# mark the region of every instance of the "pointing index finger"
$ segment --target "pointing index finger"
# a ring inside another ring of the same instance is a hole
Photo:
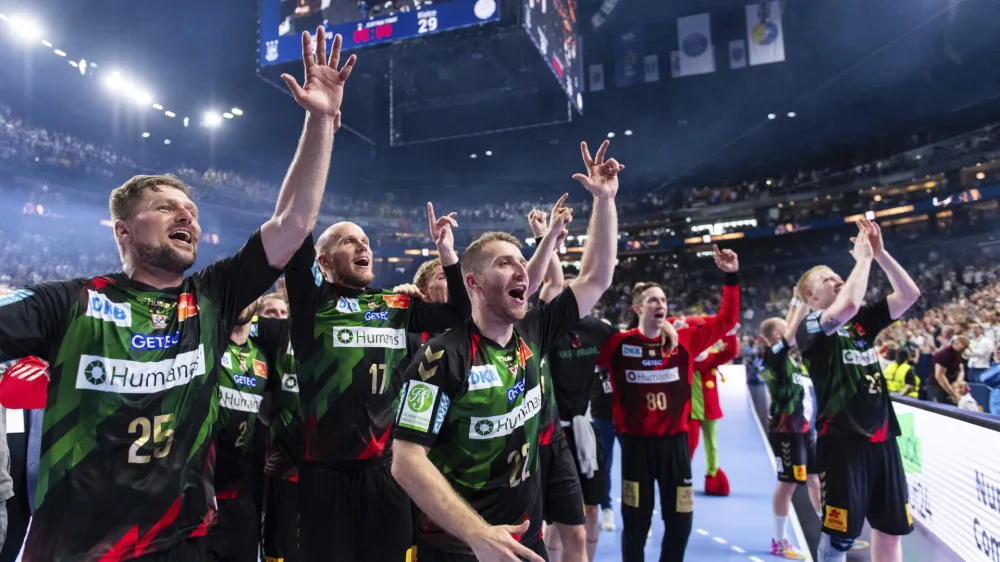
[[[432,202],[427,202],[427,208],[428,220],[431,230],[433,231],[437,222]]]
[[[563,204],[567,198],[568,197],[568,193],[569,192],[565,193],[560,197],[556,203],[553,208],[553,213],[561,208],[562,208]]]

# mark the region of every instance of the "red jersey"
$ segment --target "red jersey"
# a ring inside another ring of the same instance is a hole
[[[721,307],[716,318],[697,328],[684,328],[677,330],[678,344],[670,353],[660,344],[660,338],[647,338],[637,329],[613,335],[600,350],[597,365],[609,371],[613,395],[613,416],[617,433],[640,436],[667,436],[687,432],[691,406],[691,390],[695,358],[725,335],[738,321],[740,302],[738,274],[727,274]]]

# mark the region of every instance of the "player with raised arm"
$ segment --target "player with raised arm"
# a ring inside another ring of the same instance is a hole
[[[877,224],[861,218],[851,253],[856,263],[846,282],[828,267],[819,265],[807,271],[798,282],[798,292],[813,311],[797,329],[796,341],[817,393],[817,454],[823,497],[823,519],[818,558],[823,562],[843,561],[861,532],[866,516],[872,528],[872,559],[876,562],[902,560],[901,537],[912,531],[912,518],[909,511],[907,485],[896,437],[901,433],[882,374],[874,341],[881,331],[903,315],[919,298],[920,292],[913,280],[884,249],[880,230]],[[873,260],[880,265],[894,292],[873,304],[862,305]]]
[[[659,560],[666,562],[683,560],[693,521],[693,494],[690,456],[687,436],[691,407],[691,391],[695,358],[721,338],[738,322],[740,303],[738,257],[734,252],[714,247],[716,265],[726,274],[720,310],[714,319],[697,328],[674,329],[667,319],[667,298],[662,288],[654,283],[638,283],[632,291],[632,300],[639,324],[637,328],[613,335],[600,350],[597,365],[609,370],[613,395],[613,415],[622,453],[622,516],[624,525],[622,541],[622,559],[626,562],[641,561],[654,507],[654,482],[659,486],[661,511],[665,527]]]
[[[547,525],[544,535],[550,556],[559,553],[563,562],[582,560],[584,551],[588,560],[594,560],[599,535],[598,508],[604,493],[603,451],[596,436],[596,431],[588,417],[590,387],[597,376],[595,367],[598,350],[615,331],[608,323],[588,314],[577,323],[571,331],[556,340],[545,357],[542,370],[543,392],[548,416],[542,416],[540,447],[543,484],[543,515]],[[558,255],[553,252],[539,299],[545,303],[558,295],[572,279],[564,277]],[[538,244],[547,228],[547,213],[536,210],[528,214],[529,223]],[[594,435],[593,439],[576,440],[576,431],[587,431]],[[563,242],[560,237],[557,247]]]
[[[795,289],[786,318],[769,318],[762,322],[758,332],[766,344],[762,377],[766,383],[770,399],[770,408],[767,429],[769,442],[778,464],[777,469],[778,483],[773,496],[774,530],[771,542],[771,554],[794,560],[805,560],[808,556],[789,541],[787,535],[787,524],[793,494],[797,485],[807,484],[810,498],[816,511],[820,511],[820,484],[810,424],[814,408],[811,391],[812,383],[803,366],[788,354],[796,339],[786,338],[786,334],[793,334],[808,312],[808,307],[801,302]]]
[[[213,428],[216,422],[220,360],[240,313],[270,287],[286,267],[294,267],[304,253],[299,251],[315,223],[328,173],[334,135],[339,126],[344,87],[354,65],[354,56],[338,71],[341,38],[337,35],[328,61],[324,30],[319,28],[315,55],[308,32],[302,36],[305,83],[300,87],[290,75],[285,77],[297,101],[307,112],[299,147],[281,188],[274,213],[235,256],[214,263],[195,275],[184,275],[195,262],[201,230],[189,188],[173,176],[136,176],[111,192],[110,213],[124,271],[95,278],[36,284],[19,290],[0,301],[0,361],[34,355],[49,361],[50,380],[44,418],[36,508],[24,549],[25,562],[64,560],[201,560],[205,555],[201,537],[214,517]]]
[[[541,515],[538,451],[539,415],[542,405],[539,362],[553,341],[572,327],[595,304],[612,281],[617,242],[617,219],[614,199],[618,189],[618,173],[624,168],[613,159],[603,160],[609,143],[605,141],[593,159],[583,142],[580,148],[589,173],[574,175],[594,196],[594,206],[579,278],[553,300],[528,311],[526,293],[532,282],[516,238],[506,233],[486,233],[466,249],[462,265],[474,312],[469,322],[427,342],[407,371],[408,381],[397,419],[393,474],[420,508],[418,555],[421,562],[454,561],[512,562],[523,559],[533,562],[545,561],[545,549],[540,539]],[[537,252],[546,266],[568,214],[556,213]]]
[[[428,220],[449,286],[448,303],[432,303],[371,287],[373,258],[368,238],[358,225],[348,222],[333,224],[319,238],[312,253],[316,266],[291,269],[286,275],[291,321],[291,342],[296,354],[305,440],[302,460],[299,467],[300,513],[299,523],[300,557],[306,561],[326,561],[334,551],[340,560],[403,560],[413,540],[410,500],[390,475],[391,431],[403,376],[396,369],[406,352],[406,332],[441,332],[464,321],[469,315],[468,293],[464,292],[452,230],[457,224],[452,215],[437,217],[428,202]]]

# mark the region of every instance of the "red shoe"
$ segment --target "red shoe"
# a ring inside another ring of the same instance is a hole
[[[730,493],[730,485],[727,477],[723,470],[720,467],[714,477],[706,475],[705,480],[705,491],[706,495],[715,496],[728,496]]]

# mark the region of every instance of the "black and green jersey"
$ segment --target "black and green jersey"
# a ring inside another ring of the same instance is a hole
[[[219,425],[215,481],[217,493],[220,497],[226,497],[238,492],[246,487],[251,471],[264,468],[252,466],[253,446],[257,421],[264,395],[277,389],[281,382],[272,360],[273,355],[264,351],[277,349],[280,334],[272,322],[281,323],[277,320],[264,319],[253,324],[251,334],[254,336],[241,345],[231,341],[227,349],[221,356],[219,412]]]
[[[261,318],[256,321],[250,336],[261,345],[269,359],[275,384],[270,392],[270,415],[267,453],[265,459],[264,474],[288,480],[297,480],[299,462],[301,458],[303,443],[301,414],[299,404],[299,385],[294,350],[289,339],[289,320]]]
[[[609,323],[589,315],[582,319],[571,332],[558,340],[554,345],[548,356],[553,377],[553,385],[561,419],[570,422],[574,417],[586,415],[590,401],[590,392],[597,374],[596,363],[599,351],[604,344],[616,331]]]
[[[397,368],[406,353],[406,332],[441,332],[459,324],[469,316],[470,307],[459,264],[444,267],[452,304],[424,302],[377,289],[356,290],[328,283],[319,276],[317,267],[292,270],[286,274],[291,324],[291,342],[296,354],[305,440],[303,460],[319,462],[342,463],[378,457],[390,450],[391,429],[402,380]]]
[[[808,433],[810,429],[810,422],[813,412],[812,396],[810,390],[812,383],[805,368],[790,356],[787,342],[782,338],[779,342],[767,349],[763,360],[764,368],[762,375],[769,391],[770,401],[768,431],[772,433]]]
[[[854,317],[831,335],[826,335],[820,325],[822,310],[811,313],[799,327],[796,338],[805,366],[809,372],[817,393],[817,430],[819,435],[830,433],[850,433],[863,436],[874,442],[886,441],[887,436],[898,436],[900,431],[889,396],[874,342],[879,333],[893,322],[886,299],[869,306],[863,306]]]
[[[273,284],[281,272],[270,267],[258,231],[235,256],[215,263],[173,288],[158,289],[133,281],[123,274],[33,285],[0,299],[0,361],[34,355],[48,361],[50,378],[42,432],[35,514],[24,547],[24,560],[38,561],[123,560],[167,550],[191,536],[205,533],[203,525],[214,513],[212,449],[218,410],[220,358],[239,313]]]
[[[483,336],[471,320],[428,342],[415,357],[406,372],[406,384],[397,417],[395,437],[431,448],[428,457],[442,473],[458,494],[491,525],[518,524],[530,516],[531,527],[521,540],[529,544],[537,540],[541,523],[538,468],[538,450],[540,419],[543,403],[540,376],[540,362],[553,340],[573,327],[579,319],[576,299],[570,288],[550,302],[532,309],[514,328],[513,336],[507,345],[501,345]],[[426,539],[445,551],[471,553],[467,546],[445,532],[421,513],[417,527]]]

